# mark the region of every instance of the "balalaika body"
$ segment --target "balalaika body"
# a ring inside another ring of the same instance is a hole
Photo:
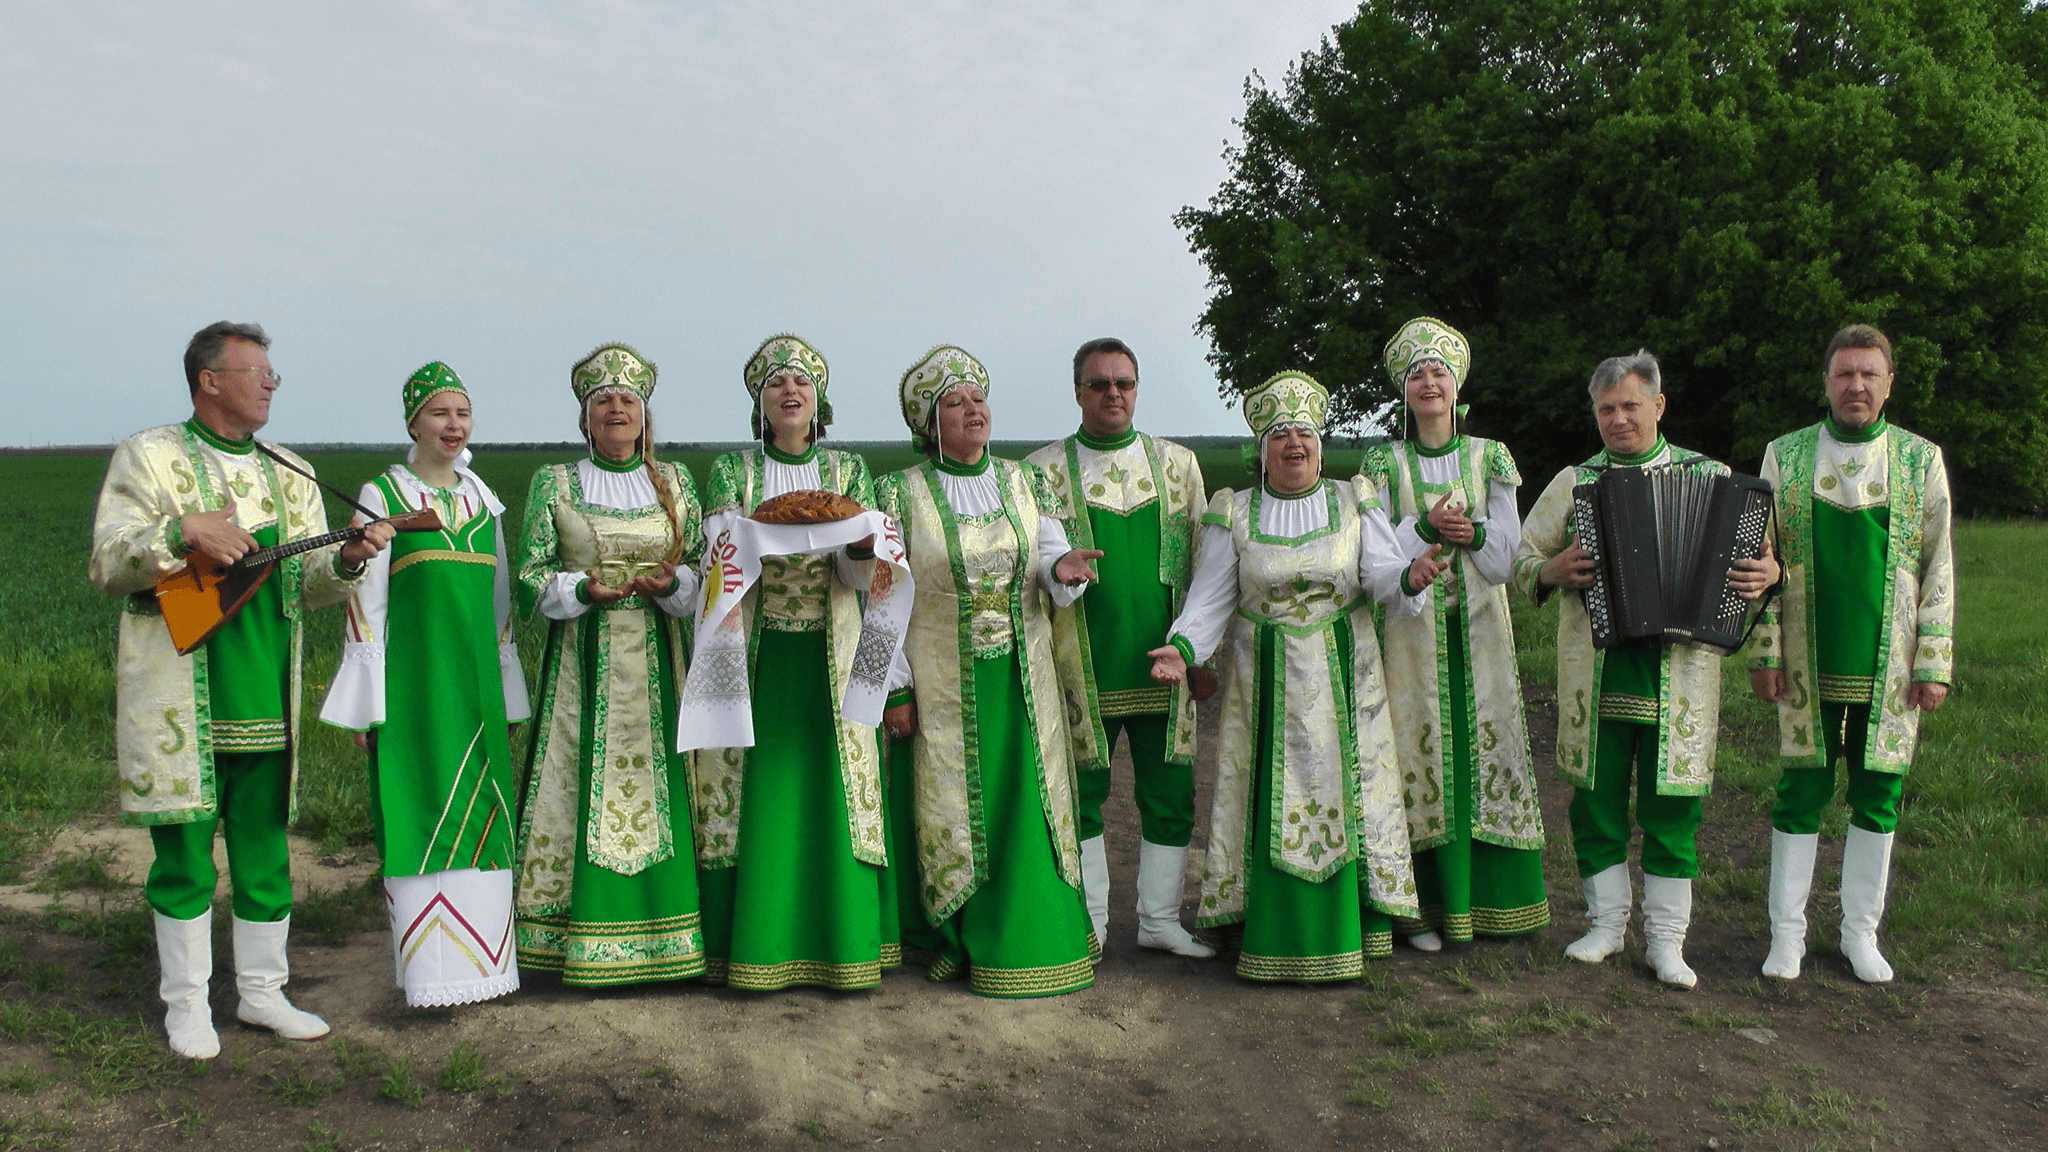
[[[1646,468],[1609,465],[1593,483],[1574,487],[1574,519],[1580,546],[1595,557],[1594,584],[1583,592],[1596,650],[1631,641],[1688,642],[1731,648],[1742,642],[1745,604],[1727,578],[1734,560],[1760,558],[1772,513],[1772,488],[1767,481],[1748,475],[1717,473],[1710,461],[1699,459]]]

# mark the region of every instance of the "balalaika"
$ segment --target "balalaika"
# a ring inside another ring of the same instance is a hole
[[[1772,486],[1758,477],[1718,472],[1711,460],[1698,459],[1651,467],[1608,466],[1593,483],[1574,486],[1574,520],[1580,547],[1595,557],[1594,584],[1583,592],[1596,650],[1629,641],[1691,642],[1733,649],[1743,640],[1745,604],[1727,578],[1735,559],[1759,559],[1772,514]]]

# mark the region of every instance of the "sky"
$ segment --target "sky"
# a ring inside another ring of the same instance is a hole
[[[989,368],[997,439],[1055,438],[1074,429],[1071,352],[1089,337],[1120,335],[1141,358],[1139,426],[1162,435],[1243,434],[1242,418],[1220,398],[1197,323],[1207,276],[1171,216],[1215,194],[1254,72],[1274,84],[1357,5],[1331,0],[980,3],[749,0],[684,3],[106,3],[11,0],[0,11],[0,335],[15,353],[0,380],[0,445],[101,443],[190,414],[179,359],[192,332],[217,318],[262,322],[283,381],[265,437],[289,443],[402,440],[401,382],[429,359],[450,363],[471,390],[478,442],[576,439],[569,367],[598,343],[627,341],[660,366],[652,408],[661,440],[731,441],[748,435],[742,365],[765,336],[793,330],[827,356],[839,439],[902,439],[896,382],[935,343],[959,344]]]

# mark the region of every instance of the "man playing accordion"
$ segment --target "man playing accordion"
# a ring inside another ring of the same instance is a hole
[[[1589,932],[1566,949],[1573,958],[1594,964],[1621,950],[1633,897],[1627,862],[1630,792],[1636,795],[1636,824],[1642,829],[1643,909],[1647,959],[1662,982],[1690,988],[1696,979],[1681,955],[1691,909],[1691,879],[1697,872],[1694,837],[1701,819],[1701,799],[1711,787],[1719,713],[1723,649],[1689,642],[1635,641],[1597,651],[1583,595],[1567,595],[1560,604],[1558,631],[1558,722],[1555,757],[1559,772],[1575,786],[1570,818],[1590,923]],[[1719,475],[1727,467],[1666,443],[1657,428],[1666,407],[1657,360],[1646,351],[1602,361],[1588,386],[1604,449],[1579,466],[1565,468],[1550,482],[1527,519],[1514,568],[1515,580],[1541,604],[1560,588],[1583,590],[1594,586],[1596,560],[1580,543],[1574,528],[1574,491],[1610,467],[1657,468],[1694,460],[1692,467]],[[1779,568],[1767,550],[1761,559],[1736,559],[1728,584],[1744,600],[1754,600],[1778,580]]]

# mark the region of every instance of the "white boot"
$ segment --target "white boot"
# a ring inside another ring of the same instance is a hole
[[[328,1024],[318,1016],[294,1008],[281,991],[288,977],[286,944],[289,933],[289,916],[275,923],[256,923],[236,917],[233,921],[233,943],[238,990],[241,995],[236,1017],[243,1023],[271,1029],[281,1038],[297,1040],[318,1039],[330,1031]]]
[[[1878,949],[1876,931],[1885,909],[1893,835],[1869,832],[1852,824],[1848,827],[1844,848],[1840,894],[1842,910],[1839,946],[1859,979],[1868,983],[1886,983],[1894,978],[1894,970]]]
[[[1763,975],[1786,980],[1797,979],[1804,955],[1807,926],[1805,911],[1809,896],[1818,840],[1818,834],[1792,834],[1773,829],[1771,864],[1767,906],[1772,935],[1771,949],[1762,969]]]
[[[1416,950],[1426,953],[1435,953],[1442,950],[1444,943],[1441,935],[1433,930],[1427,930],[1406,937],[1407,944]]]
[[[160,996],[167,1005],[166,1024],[169,1046],[177,1055],[190,1059],[211,1059],[219,1055],[220,1045],[212,1020],[207,985],[212,968],[211,933],[211,907],[192,920],[180,920],[153,912],[160,966]]]
[[[1141,841],[1137,886],[1138,943],[1141,948],[1165,950],[1177,955],[1195,958],[1209,958],[1216,954],[1214,949],[1195,940],[1182,925],[1180,917],[1188,848],[1167,846]]]
[[[1109,879],[1104,836],[1099,836],[1079,842],[1084,900],[1100,952],[1093,958],[1098,963],[1108,944],[1108,919]]]
[[[1645,957],[1662,983],[1689,989],[1696,985],[1696,975],[1684,962],[1682,950],[1689,923],[1691,906],[1691,880],[1646,874],[1642,901],[1646,940]]]
[[[1582,884],[1590,925],[1586,934],[1565,949],[1567,955],[1582,962],[1598,963],[1622,949],[1633,896],[1631,879],[1626,863],[1620,863],[1583,879]]]

